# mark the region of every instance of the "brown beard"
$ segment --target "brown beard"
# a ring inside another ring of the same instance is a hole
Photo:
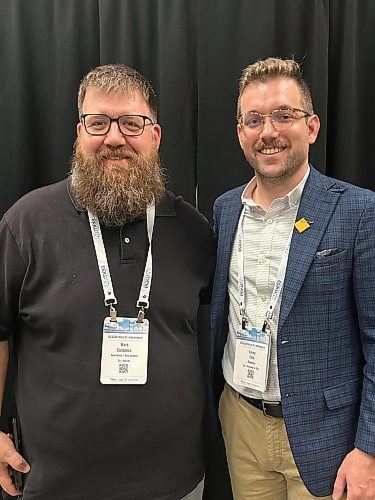
[[[91,155],[85,154],[82,150],[79,140],[77,138],[71,162],[72,187],[75,198],[80,205],[93,213],[106,226],[120,226],[146,213],[147,206],[155,199],[155,203],[160,201],[165,191],[164,175],[157,150],[153,151],[147,156],[138,154],[124,146],[114,147],[109,146],[104,150]],[[105,166],[105,158],[123,158],[127,157],[127,163],[109,166]]]

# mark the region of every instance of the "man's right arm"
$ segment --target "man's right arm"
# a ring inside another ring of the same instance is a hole
[[[15,219],[11,230],[6,214],[0,221],[0,337],[0,410],[2,406],[5,384],[8,368],[9,355],[8,338],[16,328],[19,312],[19,299],[26,270],[25,257],[21,255],[21,246],[18,235],[23,230],[19,215],[9,213],[9,219]],[[0,487],[9,494],[15,496],[20,494],[13,484],[9,470],[9,466],[21,472],[25,473],[29,471],[30,467],[23,457],[16,451],[12,440],[6,433],[0,432]]]
[[[30,470],[30,466],[20,454],[15,449],[13,442],[7,434],[0,432],[0,485],[4,491],[13,496],[21,495],[21,492],[14,487],[12,479],[9,473],[9,466],[21,472],[25,473]],[[7,340],[0,342],[0,406],[2,406],[3,397],[9,359],[9,348]]]

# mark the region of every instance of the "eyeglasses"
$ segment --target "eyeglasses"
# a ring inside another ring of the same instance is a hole
[[[281,130],[290,127],[294,122],[294,121],[302,118],[312,116],[307,112],[297,108],[284,108],[274,110],[270,113],[266,114],[250,111],[237,116],[238,122],[249,131],[259,132],[263,127],[265,123],[265,120],[268,116],[276,130]],[[299,117],[297,113],[303,113]]]
[[[147,116],[143,115],[122,115],[117,118],[113,118],[104,114],[83,114],[79,116],[83,121],[87,133],[91,135],[98,136],[105,135],[109,132],[112,122],[116,122],[121,133],[127,136],[138,136],[142,134],[146,125],[154,125],[153,120]],[[150,123],[146,123],[147,119]]]

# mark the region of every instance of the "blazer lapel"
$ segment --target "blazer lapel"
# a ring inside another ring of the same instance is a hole
[[[217,254],[217,262],[215,274],[214,288],[211,305],[212,331],[215,332],[216,346],[221,354],[217,355],[221,358],[228,332],[226,325],[227,316],[228,278],[230,261],[234,239],[242,207],[241,194],[241,189],[237,189],[232,196],[225,200],[225,204],[220,207],[217,214],[217,220],[219,227]]]
[[[304,217],[310,224],[310,228],[300,233],[295,227],[293,234],[289,255],[283,290],[279,322],[279,329],[281,328],[293,305],[300,290],[328,224],[340,196],[344,188],[335,189],[334,181],[324,176],[311,167],[311,172],[304,189],[296,219],[297,221]]]

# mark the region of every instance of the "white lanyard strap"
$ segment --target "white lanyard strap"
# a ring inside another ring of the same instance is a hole
[[[149,299],[152,277],[152,239],[154,226],[155,214],[155,207],[154,203],[148,206],[147,211],[147,229],[149,245],[148,253],[141,287],[137,303],[137,307],[141,307],[141,310],[145,308],[149,308]]]
[[[281,295],[283,284],[285,277],[290,246],[294,228],[293,226],[291,231],[284,250],[278,270],[275,283],[274,285],[262,330],[265,331],[269,321],[272,317],[276,305]],[[238,257],[238,287],[239,297],[240,315],[242,319],[242,328],[244,328],[246,323],[245,306],[245,288],[244,265],[244,245],[243,222],[245,210],[245,206],[241,213],[239,222],[238,243],[237,253]]]
[[[89,211],[88,212],[89,221],[98,263],[99,270],[101,278],[104,296],[104,304],[110,308],[111,321],[116,321],[116,310],[114,306],[117,302],[113,289],[111,277],[101,230],[98,218]],[[151,203],[147,208],[146,216],[147,220],[147,228],[149,248],[139,296],[137,303],[137,307],[141,308],[138,317],[139,322],[142,322],[144,317],[144,308],[149,308],[149,297],[152,278],[152,252],[151,248],[154,225],[155,217],[155,204]]]
[[[245,210],[245,206],[241,213],[239,221],[238,242],[238,247],[237,251],[238,259],[238,288],[239,294],[240,316],[243,318],[245,314],[245,293],[244,270],[244,259],[243,242],[244,238],[243,231],[243,222]]]
[[[292,238],[293,230],[293,226],[289,236],[285,247],[283,253],[278,270],[276,278],[271,296],[270,302],[266,313],[266,317],[263,325],[262,330],[265,331],[270,319],[272,318],[275,307],[281,295],[282,290],[286,272],[289,251]]]
[[[104,302],[106,306],[117,304],[117,300],[114,293],[110,272],[103,240],[100,225],[98,218],[89,211],[88,212],[88,216],[93,240],[100,274],[101,278],[104,295]]]

